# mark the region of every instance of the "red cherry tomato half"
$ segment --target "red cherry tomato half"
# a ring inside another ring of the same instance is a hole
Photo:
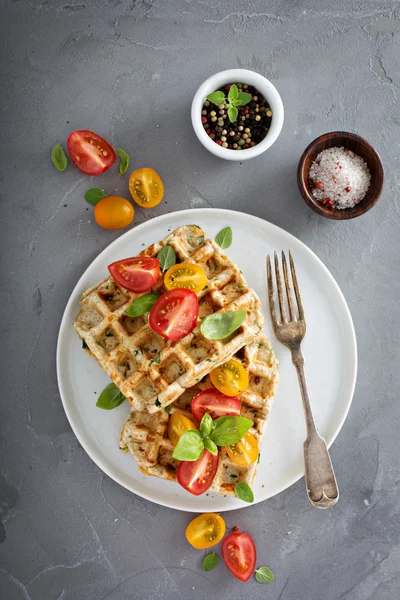
[[[136,293],[141,293],[148,292],[155,284],[158,280],[160,275],[160,264],[158,259],[146,257],[133,257],[114,262],[108,266],[109,272],[117,284],[126,289]]]
[[[234,533],[227,536],[222,543],[222,553],[224,561],[228,569],[235,577],[244,582],[247,582],[250,578],[254,571],[256,563],[256,548],[253,539],[246,533]]]
[[[192,413],[196,421],[200,422],[205,413],[209,413],[212,419],[228,415],[240,416],[241,407],[241,403],[239,399],[234,397],[229,397],[223,394],[215,388],[210,388],[202,391],[193,398],[191,406]]]
[[[203,494],[211,485],[217,471],[219,459],[219,453],[215,456],[205,449],[199,459],[193,462],[185,461],[181,461],[178,467],[177,474],[178,483],[185,489],[192,494],[197,496]]]
[[[67,143],[68,152],[75,167],[85,174],[93,176],[100,175],[113,165],[116,159],[116,155],[114,150],[110,144],[100,136],[93,132],[86,130],[76,130],[70,134]]]
[[[158,334],[170,340],[177,341],[189,334],[196,325],[199,308],[197,296],[193,291],[186,289],[181,288],[167,291],[156,301],[151,310],[149,320],[150,327]]]

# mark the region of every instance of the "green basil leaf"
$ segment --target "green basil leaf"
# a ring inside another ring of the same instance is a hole
[[[238,117],[238,109],[234,106],[230,105],[227,111],[228,117],[230,122],[232,123],[236,121]]]
[[[213,427],[210,436],[211,440],[218,446],[229,446],[236,443],[241,440],[245,433],[254,425],[252,420],[244,417],[232,416],[226,416],[216,419],[213,423]]]
[[[154,403],[156,407],[159,407],[157,408],[161,407],[161,402],[157,399],[159,398],[157,398]]]
[[[239,94],[238,88],[236,84],[232,84],[229,90],[228,97],[228,99],[234,99],[238,98],[238,94]]]
[[[240,99],[236,98],[237,99],[232,99],[231,101],[231,105],[235,107],[241,105],[241,103]]]
[[[59,143],[54,145],[51,151],[51,158],[54,165],[59,171],[63,171],[67,168],[68,160],[65,151]]]
[[[248,104],[252,99],[252,95],[248,93],[244,92],[239,92],[237,98],[242,106]]]
[[[203,439],[207,437],[210,433],[213,425],[213,421],[211,417],[208,413],[205,413],[202,418],[199,429],[201,435]]]
[[[242,482],[237,483],[235,487],[235,493],[238,498],[246,502],[251,503],[254,501],[254,496],[253,492],[250,487],[247,483],[242,481]]]
[[[150,311],[156,301],[160,296],[160,294],[150,292],[138,298],[132,302],[125,312],[126,315],[132,317],[137,317],[142,315]]]
[[[258,582],[263,584],[272,582],[275,578],[274,574],[270,568],[266,566],[262,566],[255,570],[255,577]]]
[[[152,363],[156,363],[159,364],[161,359],[161,353],[151,359],[148,364],[148,367],[150,367]]]
[[[225,249],[229,247],[232,243],[232,236],[233,238],[231,226],[230,228],[229,226],[224,228],[216,235],[215,240],[217,244],[222,248],[220,249]]]
[[[211,103],[219,105],[224,104],[226,100],[225,98],[225,94],[221,91],[217,91],[210,94],[206,97]]]
[[[202,566],[203,571],[210,571],[214,569],[218,564],[219,563],[219,559],[217,555],[216,555],[214,551],[213,553],[206,556],[203,561]]]
[[[123,150],[119,148],[115,148],[115,151],[118,155],[120,159],[119,170],[119,174],[122,175],[126,172],[129,166],[130,162],[130,156]]]
[[[218,454],[218,448],[214,442],[209,438],[211,437],[207,437],[202,441],[204,441],[204,445],[207,450],[212,454],[215,456]]]
[[[200,235],[202,236],[198,236],[197,241],[197,242],[200,246],[204,241],[204,235]]]
[[[167,271],[170,267],[176,264],[176,254],[174,250],[171,246],[166,246],[161,249],[157,256],[157,257],[160,262],[160,267],[163,272]]]
[[[96,403],[96,406],[105,410],[109,410],[113,409],[117,407],[124,402],[126,398],[120,391],[114,383],[108,384],[101,393]]]
[[[210,340],[220,340],[226,338],[239,328],[245,319],[247,314],[243,309],[238,311],[219,313],[215,313],[207,317],[201,322],[200,329],[201,332],[204,337]]]
[[[188,430],[183,433],[179,439],[178,443],[173,452],[172,457],[179,460],[195,462],[202,455],[204,448],[204,444],[199,431],[195,430]]]
[[[92,205],[95,206],[99,201],[105,197],[104,193],[103,192],[100,188],[90,188],[85,194],[84,196],[86,201]]]
[[[173,406],[169,405],[164,408],[164,409],[167,414],[170,414],[172,407]]]

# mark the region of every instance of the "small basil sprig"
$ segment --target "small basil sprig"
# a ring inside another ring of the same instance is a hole
[[[63,171],[67,168],[68,160],[65,151],[59,143],[56,143],[52,149],[51,154],[51,158],[54,165],[59,171]]]
[[[176,254],[174,250],[171,246],[166,246],[161,249],[157,256],[157,257],[160,262],[160,267],[163,272],[167,271],[170,267],[176,264]]]
[[[233,416],[221,417],[213,421],[208,413],[205,413],[200,424],[200,431],[194,430],[185,431],[181,436],[172,454],[173,458],[180,460],[192,462],[198,460],[206,447],[213,455],[217,455],[217,446],[228,446],[237,443],[251,427],[253,425],[253,421],[244,417]]]
[[[206,556],[203,561],[202,566],[203,571],[210,571],[214,569],[218,564],[219,563],[219,559],[217,555],[216,555],[214,551],[213,553]]]
[[[215,240],[217,244],[222,248],[220,249],[225,249],[229,247],[232,243],[233,233],[232,235],[232,230],[230,226],[224,228],[216,235]]]
[[[203,320],[200,326],[200,331],[204,337],[210,340],[220,340],[226,338],[239,328],[245,319],[247,314],[245,310],[237,310],[239,311],[227,312],[222,312],[211,314]]]
[[[119,148],[115,148],[115,151],[118,155],[120,159],[119,170],[119,174],[122,175],[126,172],[129,166],[130,162],[130,156],[123,150]]]
[[[86,201],[92,205],[95,206],[99,201],[105,197],[104,192],[99,188],[89,188],[91,189],[87,190],[84,196]]]
[[[228,116],[231,123],[237,120],[238,115],[238,111],[237,106],[242,106],[248,104],[252,99],[252,95],[248,93],[244,92],[239,92],[238,88],[236,84],[232,84],[230,88],[228,93],[228,97],[226,99],[224,92],[220,91],[217,91],[207,95],[207,99],[214,104],[220,105],[223,104],[228,104]]]
[[[110,383],[101,393],[96,404],[97,407],[107,410],[113,409],[117,407],[124,402],[126,398],[120,391],[114,383]]]
[[[150,292],[138,298],[132,302],[125,312],[126,315],[132,317],[137,317],[142,315],[150,311],[156,301],[160,296],[160,294]]]
[[[262,567],[258,567],[255,571],[255,578],[259,583],[263,583],[263,584],[272,582],[275,578],[274,574],[270,568],[266,566],[260,566]]]
[[[248,484],[246,482],[242,481],[242,482],[237,483],[235,487],[235,495],[240,499],[246,502],[251,503],[254,501],[254,495],[252,490]]]

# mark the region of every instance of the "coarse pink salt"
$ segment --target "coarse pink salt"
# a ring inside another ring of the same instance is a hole
[[[309,177],[312,188],[312,194],[315,199],[328,206],[333,206],[339,209],[351,208],[360,202],[365,196],[370,185],[371,175],[367,163],[359,156],[353,152],[342,147],[334,147],[321,151],[313,162],[310,168]]]

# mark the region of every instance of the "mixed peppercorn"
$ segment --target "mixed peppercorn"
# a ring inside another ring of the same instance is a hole
[[[203,126],[206,132],[215,143],[225,148],[236,150],[241,150],[253,147],[262,141],[268,133],[272,119],[272,111],[268,103],[255,87],[246,84],[236,83],[239,92],[245,92],[251,94],[252,100],[244,106],[237,106],[238,112],[237,120],[231,123],[228,114],[228,104],[215,105],[207,99],[204,103],[201,117]],[[227,95],[233,84],[229,84],[217,90]]]

